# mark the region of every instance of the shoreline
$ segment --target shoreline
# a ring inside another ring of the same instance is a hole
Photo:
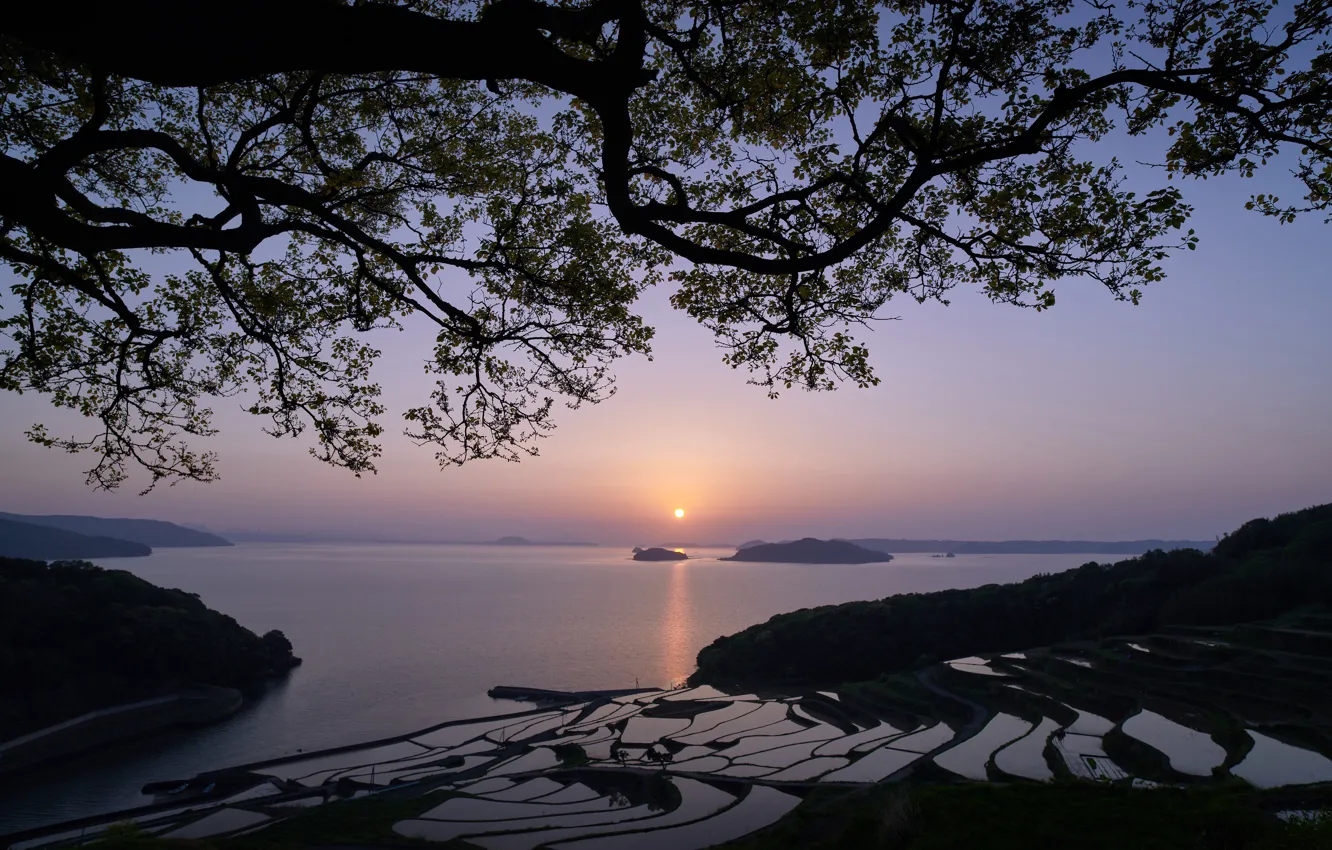
[[[202,685],[187,688],[159,697],[99,709],[0,743],[0,776],[11,776],[14,772],[87,751],[104,745],[123,742],[178,726],[205,725],[232,715],[245,703],[241,691],[226,687]]]

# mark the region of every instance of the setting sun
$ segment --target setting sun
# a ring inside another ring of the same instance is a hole
[[[682,508],[677,508],[674,512],[675,518],[683,518],[685,513]]]

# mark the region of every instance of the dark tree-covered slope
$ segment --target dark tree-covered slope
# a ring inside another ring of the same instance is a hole
[[[807,609],[777,616],[729,637],[721,637],[700,652],[695,682],[789,681],[824,682],[861,680],[939,660],[984,652],[1000,652],[1106,635],[1144,633],[1165,624],[1229,624],[1274,617],[1298,608],[1332,604],[1332,504],[1268,519],[1253,520],[1220,541],[1210,555],[1195,550],[1157,551],[1111,565],[1090,563],[1066,572],[1037,576],[1019,583],[923,594],[905,594],[884,599]]]
[[[105,706],[163,694],[190,683],[233,686],[283,671],[298,662],[286,637],[278,630],[259,636],[227,616],[206,607],[195,594],[156,586],[124,571],[103,569],[84,562],[58,562],[48,565],[39,561],[0,558],[0,683],[0,741]]]
[[[24,515],[0,512],[1,519],[61,529],[79,534],[110,537],[158,548],[208,546],[232,546],[231,542],[217,535],[158,520],[115,518],[73,515]]]
[[[57,528],[0,518],[0,557],[34,558],[42,560],[145,556],[151,554],[151,547],[142,543],[102,536],[91,536]]]

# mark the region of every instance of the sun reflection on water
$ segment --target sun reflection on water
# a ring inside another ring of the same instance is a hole
[[[689,595],[688,561],[679,561],[672,565],[667,589],[665,610],[663,618],[663,667],[668,679],[662,686],[668,686],[687,678],[693,671],[695,662],[691,639],[692,631]]]

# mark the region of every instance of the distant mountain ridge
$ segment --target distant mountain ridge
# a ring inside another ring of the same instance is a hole
[[[84,535],[58,528],[0,518],[0,557],[35,559],[40,561],[116,557],[139,557],[151,554],[151,548],[141,543],[101,536]]]
[[[574,541],[570,542],[560,541],[535,541],[519,536],[509,535],[490,541],[485,541],[478,545],[515,546],[560,546],[583,547],[594,547],[598,544],[584,541]]]
[[[269,532],[239,529],[226,529],[225,534],[236,542],[287,543],[416,545],[445,546],[549,546],[599,548],[599,543],[583,540],[534,540],[516,535],[509,535],[492,539],[447,539],[411,534],[377,534],[353,532]]]
[[[1012,540],[1006,541],[984,541],[866,538],[852,538],[849,542],[867,548],[896,554],[950,552],[957,554],[1104,554],[1137,555],[1154,550],[1198,549],[1205,552],[1213,548],[1215,541],[1162,540],[1154,539],[1123,541]]]
[[[0,519],[58,529],[81,535],[116,539],[158,548],[185,547],[214,547],[233,546],[232,542],[218,535],[189,528],[165,521],[121,518],[109,518],[75,515],[25,515],[0,512]],[[95,554],[57,557],[99,557]],[[14,557],[41,557],[37,556],[21,556],[9,552]]]
[[[1154,550],[1196,549],[1206,552],[1213,548],[1215,541],[1164,540],[1152,539],[1124,541],[1011,540],[1005,541],[978,541],[935,539],[846,538],[834,538],[869,549],[894,554],[917,553],[994,554],[1101,554],[1138,555]],[[736,548],[743,550],[770,543],[756,538],[741,544]],[[781,540],[780,544],[790,544],[793,540]]]

